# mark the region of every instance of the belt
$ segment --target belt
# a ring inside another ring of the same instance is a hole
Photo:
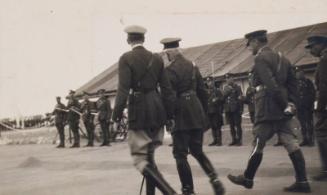
[[[129,94],[131,95],[135,95],[133,96],[137,95],[135,96],[142,94],[146,94],[150,92],[155,91],[155,89],[145,90],[135,90],[131,89]]]
[[[255,88],[257,92],[262,90],[266,89],[266,86],[262,85],[259,85],[255,87]]]
[[[195,95],[196,94],[194,90],[189,90],[184,92],[183,92],[179,94],[179,97],[184,97],[192,95]]]

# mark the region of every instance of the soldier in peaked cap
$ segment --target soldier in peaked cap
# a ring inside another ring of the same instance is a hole
[[[69,126],[70,129],[72,130],[74,138],[74,142],[71,148],[76,148],[80,147],[80,140],[79,129],[79,125],[80,113],[79,115],[80,109],[80,104],[76,98],[75,97],[75,91],[71,90],[70,90],[68,98],[67,109],[69,110],[67,115],[67,119]]]
[[[119,60],[119,67],[118,71],[119,81],[117,95],[113,114],[112,118],[115,123],[113,128],[116,129],[119,121],[122,119],[123,112],[128,98],[129,102],[128,107],[128,118],[129,128],[128,141],[132,157],[133,157],[135,167],[142,173],[146,180],[146,191],[147,195],[154,195],[157,187],[164,195],[176,195],[175,190],[168,184],[159,171],[154,161],[154,153],[156,148],[162,144],[164,132],[163,126],[167,123],[167,119],[173,119],[173,109],[174,95],[167,76],[162,59],[158,54],[154,54],[143,47],[144,40],[144,36],[146,29],[140,26],[128,26],[125,30],[128,37],[127,42],[132,48],[132,50],[123,54]]]
[[[206,82],[208,89],[208,108],[207,112],[210,124],[211,130],[212,130],[213,142],[208,145],[211,146],[221,146],[222,144],[222,135],[221,128],[223,124],[223,104],[224,100],[222,92],[219,88],[215,86],[215,81],[213,77],[208,77],[206,78]]]
[[[53,113],[55,116],[55,125],[58,131],[59,136],[60,140],[60,142],[57,148],[64,148],[65,146],[65,136],[64,131],[66,116],[66,107],[62,102],[61,104],[61,99],[60,97],[56,97],[56,99],[57,103],[53,112]]]
[[[242,129],[241,125],[242,121],[243,106],[242,97],[242,91],[240,86],[236,84],[231,76],[232,75],[227,74],[225,75],[227,84],[224,88],[223,92],[224,98],[224,110],[226,118],[229,124],[232,138],[232,142],[228,145],[231,146],[241,146],[242,144]]]
[[[201,75],[198,68],[190,61],[183,56],[179,51],[178,47],[181,40],[180,38],[167,38],[160,41],[164,45],[164,49],[170,61],[170,65],[166,68],[168,73],[169,79],[173,89],[177,97],[175,104],[176,108],[174,113],[175,117],[175,127],[173,128],[171,133],[173,138],[173,154],[176,161],[179,176],[182,186],[182,191],[184,195],[193,195],[194,193],[193,179],[191,170],[187,158],[188,153],[190,150],[191,155],[195,157],[208,176],[213,187],[216,195],[220,195],[224,194],[224,188],[218,177],[217,173],[209,160],[202,150],[203,138],[203,131],[208,128],[208,123],[206,115],[208,104],[208,95]]]
[[[88,142],[86,146],[87,147],[93,147],[94,145],[94,132],[95,128],[94,121],[94,115],[92,115],[92,111],[96,110],[95,109],[95,106],[93,101],[92,103],[89,99],[89,97],[88,93],[84,92],[83,95],[83,99],[85,100],[81,103],[82,119],[84,123],[85,127],[87,131],[88,138]]]
[[[267,42],[266,30],[261,30],[244,35],[248,41],[247,46],[255,56],[254,60],[255,64],[253,68],[254,86],[256,87],[255,102],[255,125],[254,123],[255,145],[253,151],[248,161],[247,167],[244,173],[238,176],[228,175],[229,180],[235,184],[244,186],[246,188],[252,188],[255,174],[261,163],[263,156],[263,150],[267,141],[276,133],[279,135],[281,140],[291,159],[295,172],[296,182],[283,190],[287,192],[303,192],[307,193],[311,191],[310,186],[307,179],[304,156],[296,139],[294,125],[293,112],[298,101],[298,95],[296,87],[297,83],[294,71],[289,61],[280,53],[274,51],[268,47]]]
[[[301,130],[303,142],[299,145],[301,146],[312,146],[314,145],[313,128],[313,116],[315,97],[316,97],[315,93],[315,89],[312,81],[309,79],[305,77],[304,72],[301,68],[297,67],[296,69],[297,85],[299,95],[298,98],[298,104],[302,106],[298,106],[297,112],[297,116],[299,120],[301,125]]]
[[[96,103],[96,105],[98,112],[98,120],[100,124],[101,130],[102,130],[103,142],[100,146],[111,146],[110,143],[110,134],[109,130],[110,120],[112,115],[112,111],[111,104],[107,97],[105,95],[105,89],[100,89],[99,91],[98,89],[99,98]]]
[[[309,44],[305,47],[310,50],[311,54],[316,57],[321,58],[317,66],[315,77],[315,84],[317,88],[318,94],[318,101],[316,110],[317,114],[317,121],[315,125],[315,132],[321,159],[322,168],[321,173],[313,177],[314,180],[321,181],[327,181],[327,75],[327,36],[311,36],[307,39]]]

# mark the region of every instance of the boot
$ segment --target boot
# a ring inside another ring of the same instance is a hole
[[[208,145],[209,146],[215,146],[219,143],[218,142],[216,138],[213,142]]]
[[[233,146],[237,143],[236,139],[233,138],[232,142],[228,144],[230,145],[228,146]]]
[[[189,164],[186,159],[179,159],[181,160],[177,160],[177,169],[182,186],[182,192],[185,194],[192,193],[194,189],[193,180],[192,172]]]
[[[145,165],[147,166],[143,169],[142,173],[147,180],[153,181],[153,184],[165,195],[175,195],[177,194],[174,190],[166,181],[159,172],[159,171],[154,168],[150,165]]]
[[[55,148],[65,148],[65,145],[61,143]]]
[[[217,142],[216,146],[222,146],[222,141],[221,137],[219,137]]]
[[[225,190],[223,185],[220,180],[216,177],[215,178],[211,178],[210,181],[211,184],[215,193],[215,195],[223,195],[225,194]]]
[[[154,182],[150,179],[146,179],[146,195],[155,195],[155,186]]]
[[[326,141],[318,141],[318,147],[320,155],[322,167],[322,171],[318,174],[319,175],[313,176],[313,180],[318,181],[327,181],[327,145]]]
[[[237,185],[240,185],[248,189],[254,188],[253,187],[253,180],[245,178],[244,175],[234,176],[230,174],[227,176],[229,180],[233,183]]]
[[[289,192],[300,192],[307,193],[311,192],[310,186],[307,180],[305,164],[305,161],[301,150],[296,150],[296,151],[290,154],[289,155],[293,165],[295,172],[296,182],[290,186],[285,188],[284,187],[284,191]]]

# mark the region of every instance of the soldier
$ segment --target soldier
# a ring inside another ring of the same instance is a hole
[[[76,148],[80,147],[80,141],[79,128],[80,110],[80,105],[78,101],[75,97],[75,91],[71,90],[68,97],[67,109],[69,110],[68,113],[67,119],[69,126],[69,127],[73,133],[74,138],[74,142],[71,148]]]
[[[298,104],[299,104],[297,111],[297,115],[301,125],[301,129],[303,140],[300,146],[313,146],[314,144],[313,131],[313,113],[314,109],[315,93],[315,89],[313,84],[312,81],[304,76],[304,71],[299,69],[297,69],[296,76],[298,80],[298,86],[297,84],[299,95],[299,100]]]
[[[244,101],[245,104],[248,104],[248,109],[250,117],[250,121],[251,119],[252,124],[254,124],[254,119],[255,119],[254,115],[255,111],[254,99],[255,91],[255,87],[253,87],[252,77],[252,73],[249,73],[249,85],[246,91],[246,95]]]
[[[280,53],[275,52],[267,46],[268,41],[266,34],[267,30],[261,30],[244,35],[248,41],[247,45],[255,57],[255,64],[253,68],[254,84],[256,88],[255,100],[255,123],[254,127],[255,141],[255,145],[244,174],[238,176],[228,175],[228,179],[235,184],[244,186],[249,189],[253,187],[253,181],[255,174],[261,163],[263,155],[263,150],[267,141],[276,133],[280,135],[280,138],[285,148],[288,152],[295,171],[296,182],[283,190],[287,192],[303,192],[307,193],[311,192],[310,186],[307,180],[304,156],[296,139],[293,116],[296,103],[297,103],[297,93],[295,73],[291,66],[290,62]]]
[[[235,83],[233,79],[234,78],[229,77],[229,75],[226,75],[226,80],[227,84],[224,88],[223,92],[225,101],[224,108],[226,118],[229,124],[232,138],[232,142],[228,145],[231,146],[241,146],[242,144],[242,128],[241,126],[242,120],[243,104],[241,100],[242,100],[242,92],[240,86]]]
[[[154,161],[154,153],[156,148],[162,144],[164,132],[163,126],[166,125],[167,119],[172,119],[174,96],[168,79],[164,67],[162,59],[159,55],[153,54],[143,47],[144,40],[145,28],[138,26],[129,26],[124,30],[128,34],[127,43],[132,46],[132,51],[127,52],[122,55],[119,61],[118,75],[119,81],[117,95],[113,114],[112,118],[114,122],[114,129],[116,130],[119,122],[122,118],[123,113],[128,97],[128,119],[129,125],[128,142],[135,167],[142,173],[146,180],[146,191],[147,195],[154,195],[156,186],[164,195],[176,195],[175,191],[166,181],[158,170]],[[159,85],[160,91],[158,89]]]
[[[315,132],[321,159],[322,168],[321,173],[313,177],[314,180],[319,181],[327,181],[327,75],[327,36],[310,36],[308,39],[308,44],[305,48],[310,49],[310,53],[314,56],[320,58],[317,68],[315,76],[315,82],[317,89],[318,93],[318,100],[316,112],[317,112],[317,121],[315,125]]]
[[[223,108],[223,95],[219,87],[216,87],[215,84],[214,80],[212,77],[208,77],[207,80],[208,92],[209,96],[208,101],[208,116],[210,124],[211,130],[212,130],[213,142],[208,145],[211,146],[221,146],[222,144],[222,134],[221,130],[223,123],[223,114],[222,116]]]
[[[60,144],[56,147],[59,148],[64,148],[65,146],[65,136],[64,131],[66,116],[66,111],[67,113],[66,107],[65,105],[61,103],[61,99],[60,97],[56,97],[56,99],[57,103],[53,112],[53,113],[55,116],[55,125],[58,131],[59,136],[60,140]]]
[[[98,120],[100,124],[102,132],[103,138],[103,143],[99,146],[111,146],[110,143],[110,136],[109,129],[110,121],[112,113],[111,105],[109,100],[108,99],[105,94],[105,90],[103,89],[97,90],[100,97],[97,102],[98,116]]]
[[[88,140],[86,147],[93,147],[94,145],[94,132],[95,128],[94,121],[94,116],[91,112],[95,110],[93,102],[90,101],[89,98],[88,94],[84,92],[84,100],[81,105],[82,115],[82,119],[86,128],[87,132]]]
[[[224,194],[224,188],[218,177],[217,173],[209,160],[202,150],[203,138],[203,133],[207,126],[206,114],[208,103],[208,97],[203,80],[198,68],[196,67],[180,53],[178,49],[180,38],[168,38],[161,40],[168,58],[171,63],[167,68],[169,79],[177,97],[175,113],[175,126],[172,130],[173,144],[173,154],[176,161],[179,176],[182,186],[182,191],[184,195],[194,195],[194,190],[192,174],[190,166],[187,160],[187,156],[189,152],[199,163],[209,178],[216,195],[220,195]]]

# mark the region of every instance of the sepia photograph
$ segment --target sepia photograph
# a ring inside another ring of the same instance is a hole
[[[293,195],[300,194],[327,195],[327,0],[246,0],[151,0],[0,0],[0,195],[221,195]]]

